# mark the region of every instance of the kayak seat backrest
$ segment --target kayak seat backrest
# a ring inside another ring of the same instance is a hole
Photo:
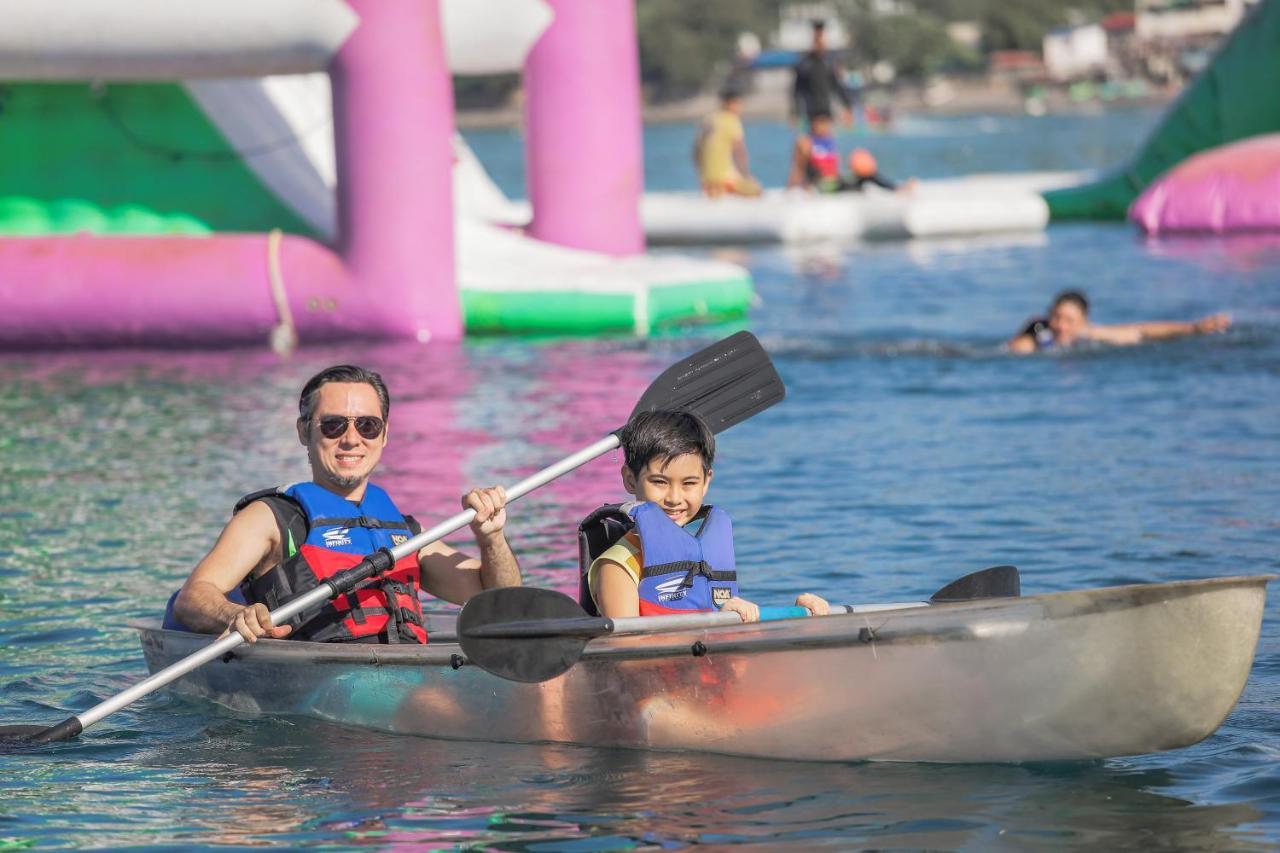
[[[589,514],[580,524],[578,530],[580,571],[579,604],[592,616],[599,615],[588,586],[588,570],[592,562],[625,535],[634,525],[632,518],[625,510],[623,504],[606,504]]]

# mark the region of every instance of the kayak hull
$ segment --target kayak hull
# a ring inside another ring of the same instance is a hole
[[[1129,586],[713,628],[602,638],[590,643],[575,668],[540,685],[505,681],[470,665],[445,629],[425,648],[262,641],[180,678],[172,689],[250,714],[302,715],[399,734],[509,742],[559,742],[598,746],[697,751],[782,759],[998,762],[1087,759],[1159,751],[1193,744],[1212,733],[1231,710],[1245,685],[1257,643],[1269,575]],[[152,620],[137,623],[148,667],[155,672],[209,642],[205,636],[162,630]]]

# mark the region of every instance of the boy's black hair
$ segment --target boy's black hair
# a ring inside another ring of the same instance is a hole
[[[1088,315],[1089,311],[1089,304],[1087,298],[1082,292],[1075,290],[1067,290],[1059,293],[1055,298],[1051,307],[1056,307],[1061,304],[1066,303],[1074,303],[1079,307],[1083,314]]]
[[[302,389],[299,400],[300,420],[309,421],[315,410],[320,386],[332,382],[369,384],[377,394],[383,419],[386,420],[389,414],[390,400],[387,388],[381,376],[375,372],[355,365],[343,364],[326,368],[311,378]]]
[[[658,410],[636,414],[619,433],[626,466],[637,476],[654,459],[666,461],[684,454],[696,454],[701,457],[704,472],[710,471],[714,461],[715,447],[714,434],[703,419],[693,412],[682,410]]]

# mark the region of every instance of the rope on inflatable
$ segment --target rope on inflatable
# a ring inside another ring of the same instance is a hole
[[[267,240],[268,276],[271,293],[278,317],[278,323],[273,326],[269,334],[269,340],[272,350],[283,358],[288,358],[296,347],[299,340],[288,301],[280,265],[280,248],[284,234],[280,228],[274,228],[269,232]]]

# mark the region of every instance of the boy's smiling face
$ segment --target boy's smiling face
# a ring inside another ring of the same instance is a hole
[[[712,472],[704,469],[703,459],[698,453],[689,453],[669,458],[656,457],[648,462],[637,476],[625,464],[621,470],[624,486],[637,500],[654,502],[678,525],[683,526],[693,519],[701,509],[712,478]]]

